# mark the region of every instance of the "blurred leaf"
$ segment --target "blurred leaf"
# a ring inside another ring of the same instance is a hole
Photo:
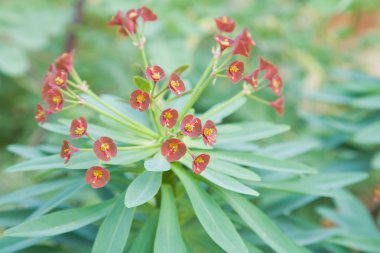
[[[189,64],[185,64],[183,65],[182,65],[177,68],[172,72],[175,73],[178,75],[180,75],[187,70],[190,66]]]
[[[44,239],[45,238],[1,238],[0,241],[0,253],[7,253],[18,252],[23,249],[27,248],[38,243]]]
[[[372,162],[371,163],[374,169],[380,169],[380,152],[377,152],[372,160]]]
[[[380,142],[380,135],[378,134],[380,131],[380,122],[376,122],[376,123],[369,125],[360,130],[355,133],[354,137],[354,141],[361,144],[370,145],[379,144]]]
[[[153,248],[156,231],[157,224],[158,220],[158,214],[154,211],[150,216],[144,223],[143,227],[140,230],[138,234],[136,239],[135,239],[131,248],[128,252],[129,253],[149,253],[153,252]]]
[[[7,75],[14,76],[18,76],[23,74],[28,70],[30,66],[26,55],[24,51],[23,51],[18,47],[14,45],[10,44],[0,43],[0,72],[1,72]]]
[[[100,227],[97,235],[92,249],[92,253],[122,253],[125,246],[129,237],[129,234],[133,219],[135,208],[126,208],[124,204],[124,197],[122,194],[116,201],[112,209],[106,217],[102,223]]]
[[[380,95],[370,95],[372,96],[363,97],[356,99],[352,104],[353,106],[363,108],[363,109],[376,110],[380,109]]]
[[[170,170],[170,164],[166,159],[166,158],[162,156],[161,151],[160,151],[156,153],[152,158],[145,160],[144,165],[145,169],[148,171],[166,171]]]
[[[230,220],[227,216],[214,200],[201,188],[197,184],[181,167],[173,166],[174,171],[180,179],[184,186],[189,197],[196,215],[209,236],[223,249],[227,252],[231,253],[240,252],[238,253],[248,252],[247,248]]]
[[[243,167],[236,164],[221,160],[214,157],[212,157],[207,168],[211,169],[217,172],[221,173],[240,179],[242,179],[250,181],[261,181],[261,178],[256,173],[249,169]]]
[[[136,178],[133,181],[128,187],[125,196],[125,206],[129,208],[138,206],[143,204],[152,199],[160,189],[162,176],[162,172],[155,172],[145,171]]]
[[[163,185],[161,188],[161,207],[157,230],[155,239],[154,248],[154,253],[176,253],[187,252],[186,247],[182,239],[180,226],[179,224],[177,211],[175,199],[173,193],[171,186],[167,185]]]
[[[355,236],[348,235],[344,236],[340,236],[335,238],[329,239],[330,242],[350,248],[365,252],[372,253],[378,253],[380,248],[380,241],[379,237],[361,237]]]
[[[134,76],[133,78],[133,82],[139,89],[143,91],[148,92],[150,91],[150,85],[151,87],[150,81],[146,80],[148,79],[143,78],[140,76]]]
[[[28,146],[26,145],[16,144],[12,144],[7,146],[7,150],[12,153],[22,157],[30,159],[43,156],[43,154],[40,150],[35,147]]]

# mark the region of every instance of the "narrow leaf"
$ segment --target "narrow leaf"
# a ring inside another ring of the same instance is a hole
[[[149,253],[153,252],[154,238],[155,238],[156,230],[158,219],[158,213],[154,212],[145,222],[143,226],[140,230],[138,234],[136,239],[134,241],[132,246],[128,252],[129,253]]]
[[[141,90],[147,92],[149,92],[150,88],[150,82],[146,79],[139,76],[134,76],[133,79],[133,83]]]
[[[152,158],[145,160],[144,165],[145,169],[148,171],[168,171],[170,168],[170,163],[162,156],[161,152],[157,152]]]

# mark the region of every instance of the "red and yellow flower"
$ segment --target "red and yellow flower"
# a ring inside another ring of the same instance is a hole
[[[233,46],[234,42],[234,40],[222,35],[221,35],[217,34],[219,35],[215,35],[215,39],[216,41],[219,45],[221,50],[219,51],[222,52],[226,49],[232,46]]]
[[[264,78],[265,79],[270,80],[274,79],[273,78],[278,72],[277,68],[271,63],[263,58],[264,57],[260,57],[259,62],[259,67],[260,71],[265,71]]]
[[[185,86],[183,82],[179,76],[175,73],[174,73],[170,75],[169,80],[169,84],[168,86],[172,93],[177,96],[181,95],[185,90]]]
[[[277,75],[274,75],[270,82],[271,83],[267,86],[271,88],[276,96],[280,96],[282,94],[283,88],[283,84],[282,79],[280,75],[276,74]]]
[[[275,100],[275,101],[270,103],[270,104],[276,111],[279,115],[283,115],[284,113],[284,106],[285,100],[284,102],[284,97],[281,97]]]
[[[201,154],[197,156],[193,156],[193,158],[192,169],[194,173],[199,174],[203,172],[207,166],[209,162],[210,158],[211,157],[207,154]]]
[[[215,125],[212,120],[207,120],[203,128],[202,132],[203,142],[207,145],[214,146],[212,145],[216,143],[217,133],[217,129]]]
[[[132,108],[136,110],[137,109],[141,112],[142,112],[148,109],[150,102],[150,98],[148,93],[141,90],[135,90],[130,96],[130,104]]]
[[[73,154],[79,151],[79,149],[72,145],[69,141],[65,140],[64,140],[62,145],[61,148],[60,156],[64,159],[64,162],[65,164],[68,163],[71,158]]]
[[[87,122],[85,118],[83,117],[78,118],[80,119],[74,119],[71,124],[70,131],[70,137],[73,139],[77,139],[82,137],[82,136],[87,134]]]
[[[201,121],[199,118],[195,118],[193,115],[189,114],[184,117],[181,123],[181,125],[180,127],[183,134],[192,138],[196,138],[197,137],[201,134],[202,130],[202,126]]]
[[[243,79],[250,84],[254,90],[256,90],[258,85],[258,76],[260,72],[260,69],[257,69],[255,70],[250,74]]]
[[[54,65],[57,71],[59,72],[63,71],[66,72],[70,72],[73,66],[73,61],[74,55],[73,51],[69,52],[64,53],[55,60]]]
[[[244,71],[244,63],[240,61],[236,60],[229,65],[227,69],[227,75],[229,80],[233,83],[237,83],[242,79]]]
[[[57,89],[50,89],[47,93],[47,101],[46,101],[50,111],[53,113],[57,113],[57,112],[61,111],[64,104],[64,99],[62,93]]]
[[[171,162],[176,161],[180,159],[184,156],[187,150],[186,145],[178,139],[174,138],[173,138],[164,142],[161,147],[161,153],[165,158],[166,156],[167,161]]]
[[[152,21],[156,21],[157,20],[157,16],[156,15],[152,10],[145,6],[141,7],[137,11],[141,17],[142,18],[144,22]]]
[[[42,105],[38,103],[36,107],[35,117],[35,121],[40,124],[42,124],[46,122],[48,118],[47,113]]]
[[[157,66],[150,66],[146,68],[145,74],[147,79],[153,81],[153,82],[157,82],[163,79],[165,76],[166,75],[164,71],[161,67],[156,65]]]
[[[160,122],[163,127],[172,128],[176,123],[178,119],[178,114],[177,110],[176,110],[172,108],[168,108],[163,111],[162,112],[160,116]]]
[[[236,24],[230,17],[226,16],[220,16],[222,17],[214,18],[214,20],[216,25],[218,29],[222,32],[231,33],[235,28]]]
[[[96,189],[97,188],[101,188],[105,186],[108,182],[110,178],[110,174],[108,170],[99,166],[94,166],[89,169],[86,172],[85,178],[86,184],[90,184],[92,188]]]
[[[115,157],[117,154],[117,147],[113,140],[111,138],[107,137],[100,137],[99,139],[95,141],[93,146],[93,150],[95,154],[100,160],[105,161],[110,161],[111,157]]]
[[[232,54],[235,55],[241,55],[245,57],[249,57],[252,47],[256,45],[255,41],[252,38],[247,28],[244,28],[242,33],[235,38],[234,47]]]

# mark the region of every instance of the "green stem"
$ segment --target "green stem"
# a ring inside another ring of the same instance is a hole
[[[271,103],[265,100],[255,96],[251,94],[247,94],[246,96],[251,99],[263,104],[267,105],[271,105],[269,104]]]
[[[144,46],[143,48],[139,48],[140,50],[141,55],[143,62],[144,66],[144,70],[145,70],[147,69],[149,65],[145,51]]]
[[[75,103],[74,103],[70,105],[63,108],[62,109],[61,111],[65,111],[66,110],[71,109],[79,105],[79,102]]]
[[[165,101],[170,102],[171,102],[182,97],[191,93],[192,91],[193,93],[193,90],[189,90],[183,93],[179,96],[175,96],[170,98]]]
[[[243,92],[240,92],[226,101],[222,103],[217,105],[211,109],[209,110],[200,117],[201,120],[205,120],[209,118],[217,113],[222,110],[229,106],[240,99],[244,96]]]
[[[168,88],[166,85],[162,90],[157,93],[153,98],[154,99],[158,98],[160,96],[165,93],[168,89]]]

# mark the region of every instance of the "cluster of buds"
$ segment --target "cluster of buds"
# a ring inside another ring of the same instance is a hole
[[[214,77],[214,83],[221,72],[228,71],[225,77],[235,84],[244,79],[244,88],[236,97],[246,96],[268,104],[275,108],[279,114],[283,114],[282,81],[275,66],[260,57],[260,67],[244,77],[244,62],[237,60],[230,62],[233,55],[250,56],[252,47],[256,45],[247,28],[233,39],[227,37],[222,33],[232,33],[236,25],[231,18],[225,16],[214,19],[220,33],[215,36],[217,46],[213,50],[214,56],[198,83],[192,90],[186,90],[186,85],[180,76],[182,71],[177,70],[167,76],[163,68],[157,65],[150,65],[145,53],[144,46],[145,40],[143,33],[145,22],[157,20],[157,16],[148,7],[142,7],[136,10],[131,8],[124,16],[119,10],[107,25],[118,26],[121,33],[126,36],[131,37],[136,47],[140,49],[145,71],[145,78],[139,77],[146,84],[130,94],[129,103],[132,108],[141,112],[150,111],[157,132],[153,131],[109,104],[91,90],[85,81],[82,81],[73,66],[73,53],[65,53],[56,59],[49,68],[43,82],[42,93],[42,98],[47,104],[46,110],[41,104],[37,104],[35,119],[40,125],[48,121],[48,115],[77,106],[85,106],[106,117],[123,125],[134,134],[151,140],[150,145],[121,147],[119,141],[106,136],[96,139],[91,136],[88,130],[88,121],[83,117],[72,120],[69,132],[70,137],[74,140],[85,137],[92,141],[92,148],[78,148],[68,141],[64,139],[61,149],[61,156],[66,165],[76,152],[93,152],[100,161],[100,165],[89,168],[85,174],[85,181],[94,188],[104,187],[110,181],[110,172],[101,164],[111,160],[121,150],[127,150],[144,149],[153,144],[161,149],[161,154],[169,162],[175,162],[179,160],[187,153],[192,157],[192,169],[194,173],[199,174],[205,170],[210,160],[210,154],[194,154],[186,145],[186,138],[197,138],[205,144],[212,147],[216,142],[218,131],[213,121],[207,119],[203,126],[201,120],[188,112],[194,104],[210,80]],[[180,111],[167,106],[164,94],[169,91],[174,95],[169,99],[176,99],[185,95],[191,95]],[[281,97],[273,102],[269,102],[251,95],[264,87],[270,87],[276,96]],[[82,93],[86,94],[114,113],[114,115],[90,103]],[[262,80],[258,80],[260,73],[263,80],[268,80],[267,84],[261,85]],[[141,19],[143,23],[140,30],[137,21]],[[222,57],[226,57],[223,63],[218,64]],[[70,105],[64,107],[65,103]]]

